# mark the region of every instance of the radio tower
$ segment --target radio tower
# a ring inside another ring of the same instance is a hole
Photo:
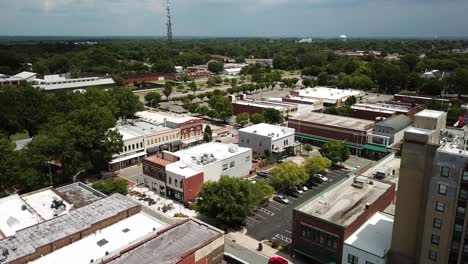
[[[172,26],[172,22],[170,10],[170,0],[167,0],[167,8],[166,6],[167,14],[167,23],[166,21],[167,29],[167,39],[169,51],[169,58],[172,63],[173,59],[173,45]]]

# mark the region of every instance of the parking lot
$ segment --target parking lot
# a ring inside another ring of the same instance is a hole
[[[289,204],[283,204],[273,200],[266,203],[256,209],[253,214],[246,219],[246,223],[247,235],[260,241],[265,240],[276,240],[284,246],[291,243],[292,227],[292,215],[293,209],[314,196],[348,174],[351,170],[341,169],[335,169],[329,171],[326,175],[330,180],[319,185],[315,188],[304,192],[297,198],[286,196],[289,201]],[[355,157],[351,157],[345,164],[347,167],[352,168],[365,164],[367,160]],[[262,178],[258,177],[253,178],[256,180]]]

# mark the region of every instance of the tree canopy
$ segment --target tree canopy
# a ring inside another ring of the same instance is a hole
[[[290,186],[298,185],[304,183],[309,179],[309,175],[305,172],[304,166],[300,166],[293,162],[287,162],[281,164],[274,168],[271,172],[271,179],[275,188],[280,189]]]
[[[337,141],[330,141],[326,143],[321,147],[320,152],[322,156],[330,160],[332,163],[337,164],[345,161],[349,158],[350,154],[350,152],[349,148],[345,143]]]
[[[332,163],[329,159],[322,157],[318,156],[314,156],[314,157],[307,158],[304,163],[304,167],[307,174],[309,175],[313,175],[318,173],[322,173],[322,174],[326,172],[326,170],[330,168]]]
[[[115,193],[119,193],[123,195],[127,195],[128,189],[127,184],[128,186],[128,181],[124,179],[120,178],[108,178],[94,183],[92,187],[101,192],[107,195],[110,195]]]

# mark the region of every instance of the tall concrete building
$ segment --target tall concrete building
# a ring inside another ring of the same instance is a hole
[[[415,115],[414,128],[405,132],[401,164],[391,251],[391,262],[400,264],[425,263],[468,263],[468,238],[465,245],[465,234],[468,234],[466,226],[467,217],[465,213],[468,199],[468,152],[466,148],[466,142],[468,138],[464,130],[452,129],[445,128],[446,120],[446,113],[437,111],[425,110]]]

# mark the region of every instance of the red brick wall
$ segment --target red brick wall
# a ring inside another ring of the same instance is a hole
[[[233,111],[235,115],[242,113],[246,113],[250,115],[256,113],[264,113],[262,112],[266,109],[264,108],[258,107],[250,105],[243,105],[234,103],[233,105],[232,103],[233,109]]]
[[[340,226],[332,224],[311,216],[295,210],[293,211],[292,234],[292,242],[293,246],[306,246],[315,251],[320,252],[334,258],[340,263],[343,249],[344,238],[344,228]],[[305,239],[301,235],[301,224],[305,224],[322,230],[334,235],[338,236],[337,250],[335,251],[314,243],[310,240]]]
[[[396,115],[396,113],[395,112],[391,113],[387,113],[381,112],[372,111],[357,109],[353,109],[353,117],[363,119],[375,121],[377,117],[382,117],[387,118]]]
[[[313,127],[307,126],[307,122],[301,122],[300,126],[296,123],[288,122],[288,127],[294,128],[296,131],[296,133],[301,133],[312,136],[315,136],[332,139],[339,141],[343,141],[346,140],[347,142],[359,144],[365,144],[367,141],[367,132],[360,131],[356,130],[352,130],[344,128],[331,128],[327,126],[321,125],[316,125]]]
[[[200,173],[193,176],[189,177],[184,180],[184,187],[183,185],[184,193],[184,201],[187,202],[191,201],[192,199],[197,198],[199,193],[201,190],[204,181],[204,177],[203,173]]]

